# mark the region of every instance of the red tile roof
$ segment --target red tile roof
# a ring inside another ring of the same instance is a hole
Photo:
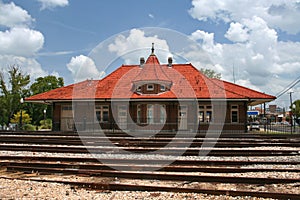
[[[114,98],[117,99],[129,98],[138,100],[139,99],[176,99],[180,98],[215,99],[239,99],[256,101],[260,100],[261,102],[274,100],[276,97],[259,92],[254,90],[221,80],[208,78],[198,70],[191,64],[172,64],[172,67],[160,64],[156,56],[152,53],[147,60],[144,67],[140,67],[139,65],[123,65],[119,68],[101,80],[87,80],[82,82],[59,88],[40,94],[38,94],[25,99],[28,101],[61,101],[82,100],[93,99],[97,100]],[[169,91],[164,92],[157,94],[138,94],[133,92],[132,89],[133,84],[138,81],[160,81],[171,82],[172,86]]]
[[[172,81],[171,81],[165,73],[165,71],[163,71],[158,59],[154,54],[151,54],[148,58],[146,62],[143,66],[139,66],[142,68],[141,69],[139,73],[133,80],[133,82],[145,82],[158,81],[165,82],[171,84]]]

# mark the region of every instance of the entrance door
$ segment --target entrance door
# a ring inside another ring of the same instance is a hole
[[[59,130],[64,131],[73,131],[74,129],[74,123],[73,114],[72,105],[63,105],[61,109],[61,129]]]
[[[118,124],[119,128],[123,130],[126,129],[127,129],[127,106],[125,105],[119,105],[118,108]]]
[[[179,130],[187,130],[187,122],[188,106],[186,105],[181,105],[183,106],[179,106],[178,119]]]

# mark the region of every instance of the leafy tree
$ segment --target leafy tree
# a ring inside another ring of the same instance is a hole
[[[22,124],[30,124],[32,119],[31,118],[28,113],[24,110],[22,110]],[[17,123],[17,125],[20,121],[21,115],[21,111],[20,111],[15,114],[13,116],[10,120],[11,123]]]
[[[295,106],[295,108],[293,108],[293,106],[291,108],[292,112],[295,117],[296,120],[299,125],[300,123],[300,119],[299,121],[300,117],[300,99],[295,101],[294,101],[292,105],[296,105]]]
[[[34,95],[49,91],[53,89],[55,89],[64,86],[64,81],[62,77],[58,77],[50,75],[49,76],[41,77],[37,78],[34,83],[30,86],[30,95]],[[27,104],[29,112],[32,117],[33,124],[38,125],[39,125],[41,120],[47,119],[52,117],[52,110],[51,106],[42,104]],[[46,111],[46,113],[43,112]]]
[[[18,65],[13,65],[9,67],[8,73],[8,77],[4,76],[3,72],[0,72],[0,88],[1,92],[0,103],[0,122],[3,126],[3,124],[9,125],[8,124],[14,113],[15,113],[21,109],[21,106],[20,99],[24,97],[28,92],[27,88],[26,88],[30,81],[30,76],[22,73]],[[5,78],[9,79],[8,80],[9,85],[7,85],[7,82]]]
[[[208,77],[211,78],[221,79],[221,73],[217,73],[217,72],[211,69],[207,69],[201,68],[200,71],[201,72]]]
[[[49,76],[41,77],[37,78],[33,84],[30,87],[31,94],[33,95],[41,93],[64,86],[64,81],[62,77],[58,77],[50,75]]]

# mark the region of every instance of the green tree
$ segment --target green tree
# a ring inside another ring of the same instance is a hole
[[[30,76],[22,73],[21,69],[17,65],[13,65],[9,67],[8,72],[8,77],[4,76],[3,72],[0,72],[0,88],[1,92],[0,103],[0,122],[3,126],[3,124],[9,125],[8,124],[13,115],[14,114],[21,109],[22,106],[19,100],[28,94],[28,89],[26,88],[30,81]]]
[[[53,89],[55,89],[64,86],[64,81],[62,77],[58,77],[50,75],[49,76],[41,77],[37,78],[34,83],[30,86],[30,95],[34,95],[49,91]],[[27,104],[29,113],[31,117],[32,115],[32,120],[33,124],[38,125],[39,125],[41,120],[47,119],[52,117],[52,110],[51,106],[44,104]]]
[[[200,71],[201,72],[208,77],[211,78],[221,79],[221,73],[217,73],[217,72],[211,69],[209,69],[201,68]]]
[[[28,113],[24,110],[22,110],[22,124],[30,124],[32,119],[31,118]],[[21,111],[20,111],[15,114],[13,116],[10,120],[11,123],[16,123],[17,125],[20,121],[21,115]]]
[[[296,120],[299,125],[300,123],[300,119],[299,121],[300,117],[300,99],[295,101],[294,101],[291,108],[292,112],[295,117]]]

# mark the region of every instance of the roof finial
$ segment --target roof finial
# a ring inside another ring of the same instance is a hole
[[[152,43],[151,55],[155,55],[154,52],[154,43]]]

